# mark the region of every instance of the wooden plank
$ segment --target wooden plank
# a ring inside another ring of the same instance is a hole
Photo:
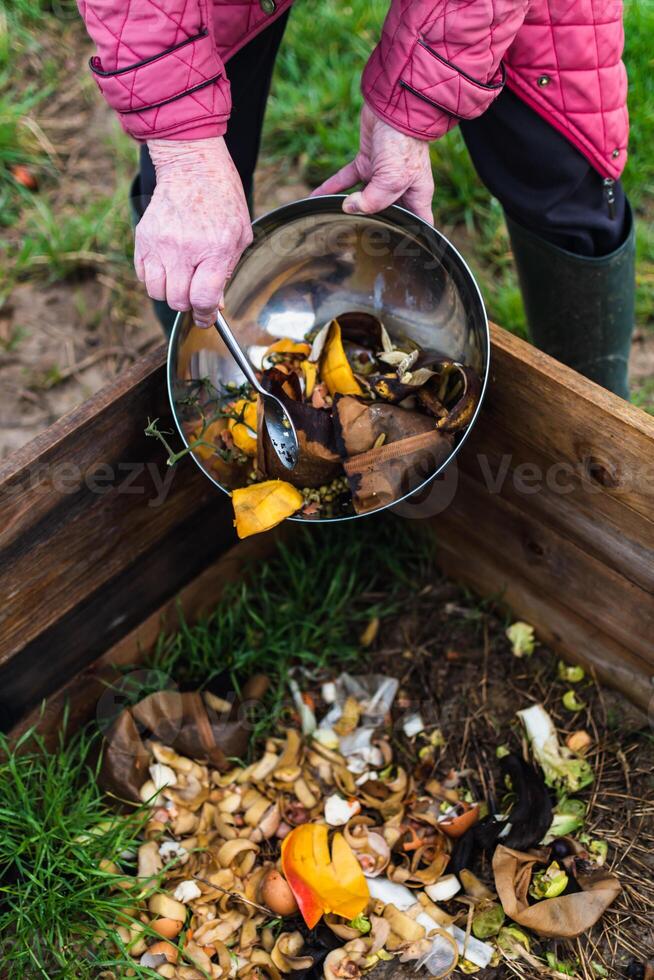
[[[637,586],[576,543],[539,520],[532,510],[521,509],[504,496],[494,495],[492,510],[488,510],[486,487],[461,471],[458,493],[457,507],[452,509],[451,521],[458,534],[468,527],[470,539],[477,539],[481,547],[510,561],[516,574],[533,584],[535,590],[553,593],[580,615],[637,655],[654,669],[654,652],[651,639],[654,634],[654,602],[651,594]],[[470,522],[471,513],[485,514],[484,520]]]
[[[229,501],[210,504],[195,512],[187,521],[177,524],[153,548],[139,556],[138,560],[91,594],[23,647],[15,650],[0,671],[0,725],[7,729],[28,709],[50,695],[66,680],[75,675],[161,604],[163,597],[172,596],[233,541]]]
[[[591,487],[597,492],[594,506],[597,512],[619,514],[619,524],[627,531],[631,513],[641,515],[651,527],[654,517],[654,418],[583,377],[520,339],[492,324],[491,331],[493,346],[489,395],[482,414],[484,424],[499,424],[548,459],[568,463],[577,475],[573,485]],[[609,500],[621,505],[609,510]]]
[[[654,535],[654,420],[499,328],[493,327],[492,371],[488,394],[479,422],[458,458],[453,499],[431,518],[443,567],[484,595],[502,595],[515,614],[533,623],[543,640],[569,658],[594,666],[601,677],[646,708],[653,693],[650,680],[654,670]],[[421,505],[424,513],[430,512],[428,500]]]
[[[627,698],[644,710],[651,709],[654,690],[649,673],[641,661],[609,638],[591,622],[584,620],[554,598],[537,590],[523,581],[513,567],[508,567],[503,555],[493,556],[478,548],[477,542],[468,542],[467,537],[450,537],[434,526],[438,561],[444,571],[482,596],[496,598],[515,619],[521,619],[535,626],[539,640],[568,660],[595,671],[600,681],[622,692]]]
[[[605,680],[615,683],[642,703],[651,672],[652,594],[654,559],[654,420],[497,328],[493,328],[492,378],[485,408],[458,461],[459,488],[451,505],[436,517],[444,564],[481,592],[503,593],[562,654],[597,664]],[[166,601],[209,566],[233,540],[227,498],[216,492],[189,460],[184,462],[161,494],[166,473],[158,443],[142,435],[147,416],[159,415],[168,423],[162,349],[144,358],[130,371],[0,467],[0,504],[4,518],[0,536],[0,705],[8,721],[71,680],[71,676],[111,650],[133,649],[137,634],[145,642]],[[561,463],[571,468],[569,493],[559,494],[545,479],[533,494],[518,484],[525,462],[545,473]],[[507,461],[506,479],[493,489],[488,470]]]
[[[10,736],[15,740],[33,726],[49,740],[56,738],[64,710],[68,711],[69,727],[72,732],[96,718],[101,723],[107,712],[107,692],[120,676],[120,668],[144,663],[162,632],[172,632],[179,624],[179,609],[183,610],[185,622],[193,623],[214,609],[226,585],[242,577],[248,563],[254,559],[268,557],[281,537],[288,538],[293,524],[234,545],[198,575],[186,581],[179,593],[160,605],[129,631],[83,667],[68,677],[48,699],[46,703],[34,708],[13,725]]]
[[[0,502],[2,506],[3,521],[0,530],[0,549],[20,539],[23,533],[30,530],[38,520],[52,512],[52,494],[71,497],[74,487],[73,476],[77,477],[77,484],[84,484],[84,478],[104,461],[108,440],[117,459],[128,454],[134,438],[135,430],[129,412],[134,411],[134,421],[139,427],[143,412],[147,414],[165,407],[165,380],[163,376],[166,352],[164,345],[143,357],[94,395],[41,433],[33,440],[0,463]]]
[[[229,499],[214,488],[189,459],[170,471],[159,443],[143,434],[148,417],[161,416],[163,427],[171,428],[165,381],[165,349],[145,356],[129,371],[31,443],[0,467],[0,509],[3,519],[0,542],[0,717],[5,725],[56,688],[74,671],[93,659],[216,558],[234,540]]]
[[[493,420],[484,417],[473,433],[459,460],[461,470],[482,481],[490,494],[500,492],[503,498],[509,500],[517,507],[539,517],[541,521],[574,541],[579,541],[588,552],[614,569],[638,586],[650,591],[654,588],[654,563],[651,558],[654,547],[654,522],[630,510],[626,512],[621,502],[609,497],[589,481],[576,478],[571,464],[544,456],[540,450],[523,442],[514,428],[509,430]],[[539,492],[542,482],[550,492]]]

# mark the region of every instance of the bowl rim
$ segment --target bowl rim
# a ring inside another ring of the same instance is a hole
[[[302,213],[335,213],[354,218],[365,217],[373,220],[385,218],[393,223],[393,216],[398,215],[409,219],[437,237],[444,246],[444,253],[448,251],[453,254],[467,276],[471,287],[478,300],[482,316],[480,326],[486,342],[486,355],[479,399],[471,420],[450,453],[423,482],[396,500],[363,514],[350,514],[341,516],[308,518],[294,515],[286,519],[306,525],[336,523],[376,515],[385,510],[392,510],[428,487],[436,478],[457,456],[472,430],[479,414],[487,390],[490,371],[491,353],[490,332],[486,308],[478,283],[468,264],[454,244],[438,229],[399,204],[394,204],[381,211],[363,215],[356,213],[350,214],[342,211],[342,203],[347,195],[337,194],[305,197],[270,210],[253,221],[252,226],[255,233],[254,245],[258,244],[256,237],[257,228],[274,220],[274,230],[281,225],[286,214],[293,219],[303,217]],[[189,444],[179,420],[173,393],[173,354],[184,319],[187,315],[187,311],[177,313],[168,343],[166,370],[167,394],[175,425],[185,448],[189,449]],[[190,456],[206,478],[212,482],[221,492],[231,497],[231,492],[214,478],[204,467],[194,453],[190,452]]]

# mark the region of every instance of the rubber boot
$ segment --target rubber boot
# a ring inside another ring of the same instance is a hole
[[[630,210],[628,233],[622,245],[611,254],[600,257],[581,257],[552,244],[506,217],[532,341],[540,349],[623,398],[629,399],[628,366],[635,312],[635,228]]]

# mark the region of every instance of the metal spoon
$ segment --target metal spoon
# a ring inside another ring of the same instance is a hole
[[[287,411],[280,400],[262,387],[249,361],[238,343],[221,311],[217,311],[215,326],[231,354],[249,383],[259,394],[263,402],[266,427],[273,447],[280,461],[285,468],[291,470],[295,467],[299,454],[298,440],[294,425]]]

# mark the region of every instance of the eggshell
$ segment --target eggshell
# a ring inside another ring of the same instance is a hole
[[[155,956],[162,953],[170,963],[177,963],[179,956],[179,952],[178,948],[170,943],[163,941],[154,944],[148,948],[148,952],[152,955]]]
[[[185,905],[173,899],[169,895],[162,893],[157,893],[150,898],[148,904],[150,913],[160,918],[168,918],[178,920],[185,921],[187,913]]]
[[[164,939],[172,939],[178,936],[181,931],[183,926],[183,922],[175,919],[165,918],[161,918],[151,923],[151,928]]]
[[[462,812],[457,815],[439,820],[438,823],[439,828],[448,836],[452,838],[458,838],[462,836],[479,820],[479,804],[468,805],[461,803],[460,806],[465,807]]]
[[[288,916],[298,911],[297,903],[288,883],[281,873],[275,870],[270,870],[262,880],[259,890],[259,901],[277,915]]]

